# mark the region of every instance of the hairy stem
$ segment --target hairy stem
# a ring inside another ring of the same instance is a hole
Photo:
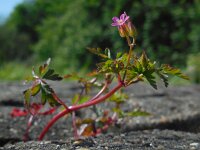
[[[45,135],[51,126],[59,119],[67,114],[68,114],[79,109],[91,106],[99,103],[104,101],[111,96],[117,91],[121,88],[123,87],[123,83],[120,82],[119,84],[114,87],[111,91],[103,96],[96,99],[90,100],[83,104],[72,106],[68,107],[68,109],[66,109],[59,113],[51,119],[41,133],[38,139],[38,140],[42,140]]]
[[[26,131],[24,135],[24,141],[28,141],[29,139],[29,132],[30,128],[32,125],[34,117],[35,116],[31,114],[31,116],[29,118],[27,125]]]
[[[133,38],[132,44],[130,38],[131,37],[126,37],[128,43],[129,49],[129,51],[127,63],[126,68],[129,64],[131,59],[131,56],[133,52],[133,48],[135,44],[135,39]],[[123,83],[124,81],[125,80],[127,71],[125,70],[123,77]]]
[[[53,92],[52,95],[57,102],[64,106],[66,110],[68,110],[68,106],[66,105],[65,104],[56,94],[56,93]]]
[[[74,138],[77,139],[79,138],[77,130],[76,121],[76,119],[75,112],[72,112],[72,124],[74,131]]]
[[[91,101],[97,99],[107,88],[109,84],[108,83],[107,81],[105,84],[99,92],[91,99],[89,100]]]

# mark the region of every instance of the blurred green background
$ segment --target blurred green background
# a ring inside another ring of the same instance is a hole
[[[129,50],[125,40],[119,37],[117,29],[111,26],[113,16],[118,16],[125,11],[131,18],[137,29],[138,33],[136,49],[138,52],[144,49],[150,58],[161,63],[168,63],[184,70],[191,78],[191,82],[196,83],[200,82],[200,0],[72,0],[25,0],[17,5],[6,21],[2,22],[0,26],[0,80],[20,80],[25,78],[31,71],[32,66],[40,64],[50,57],[52,58],[52,66],[57,71],[61,73],[67,73],[72,71],[85,72],[94,68],[98,58],[88,52],[85,47],[93,47],[110,48],[113,52]],[[175,80],[178,84],[180,82]]]

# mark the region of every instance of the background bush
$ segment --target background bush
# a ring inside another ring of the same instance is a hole
[[[1,65],[13,61],[19,61],[23,63],[33,64],[37,62],[45,61],[49,57],[53,57],[53,64],[61,72],[67,72],[82,68],[83,69],[93,68],[97,58],[91,54],[87,52],[86,47],[94,47],[109,48],[115,52],[128,49],[125,40],[121,40],[119,36],[116,28],[111,27],[112,17],[120,14],[125,11],[132,19],[138,31],[137,45],[135,49],[140,50],[144,49],[148,54],[150,58],[160,61],[162,63],[169,63],[179,67],[185,67],[189,54],[194,54],[200,51],[200,2],[197,0],[148,0],[100,0],[55,0],[51,1],[37,0],[29,0],[17,6],[15,10],[4,24],[0,28],[0,57]]]

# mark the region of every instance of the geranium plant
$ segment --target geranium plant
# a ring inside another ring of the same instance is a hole
[[[96,135],[105,131],[108,127],[116,122],[118,118],[128,116],[135,116],[148,115],[150,114],[139,109],[128,112],[124,112],[120,107],[125,101],[127,95],[123,93],[121,89],[125,88],[139,82],[148,81],[153,88],[157,89],[155,74],[163,81],[165,86],[168,87],[168,75],[174,75],[184,79],[189,79],[186,75],[182,74],[180,70],[172,67],[167,64],[165,64],[158,66],[155,61],[149,59],[144,50],[139,56],[134,50],[137,33],[135,28],[131,21],[130,17],[124,12],[120,17],[112,17],[113,22],[111,25],[118,28],[119,33],[121,37],[126,39],[129,49],[126,53],[118,52],[114,58],[111,54],[111,50],[107,49],[103,50],[99,48],[88,48],[88,50],[102,58],[102,62],[97,64],[97,69],[84,78],[79,76],[75,73],[62,76],[56,73],[53,69],[49,68],[50,60],[49,58],[46,63],[39,67],[37,71],[33,68],[32,73],[32,77],[28,80],[31,81],[31,86],[23,92],[24,96],[26,109],[22,111],[18,110],[13,110],[12,115],[14,116],[18,116],[30,115],[26,135],[28,135],[29,129],[32,123],[34,116],[52,114],[58,108],[62,106],[64,108],[49,121],[42,131],[37,140],[42,140],[49,129],[57,120],[69,114],[72,116],[72,126],[74,130],[75,139],[81,136],[89,136]],[[77,80],[82,87],[79,93],[75,94],[71,101],[71,104],[66,103],[66,101],[60,99],[48,82],[49,80],[56,81],[60,81],[68,78],[72,78]],[[98,114],[96,119],[90,118],[76,118],[76,111],[91,106],[93,106],[94,113]],[[107,101],[115,103],[114,108],[108,112],[106,110],[99,113],[97,104]],[[40,102],[39,104],[32,102],[32,98],[37,95],[41,95]],[[90,93],[94,86],[100,90],[96,95]],[[41,112],[41,110],[47,103],[51,108]]]

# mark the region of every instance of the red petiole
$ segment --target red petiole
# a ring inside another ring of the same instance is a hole
[[[83,104],[73,106],[69,106],[68,109],[66,109],[59,113],[51,119],[41,133],[38,139],[38,140],[42,140],[45,135],[51,126],[59,119],[67,114],[68,114],[77,110],[87,107],[94,105],[95,105],[104,101],[111,96],[117,91],[125,85],[121,82],[119,82],[113,89],[103,96],[102,97],[96,96],[97,98],[93,99],[95,98],[90,99],[90,100]]]

